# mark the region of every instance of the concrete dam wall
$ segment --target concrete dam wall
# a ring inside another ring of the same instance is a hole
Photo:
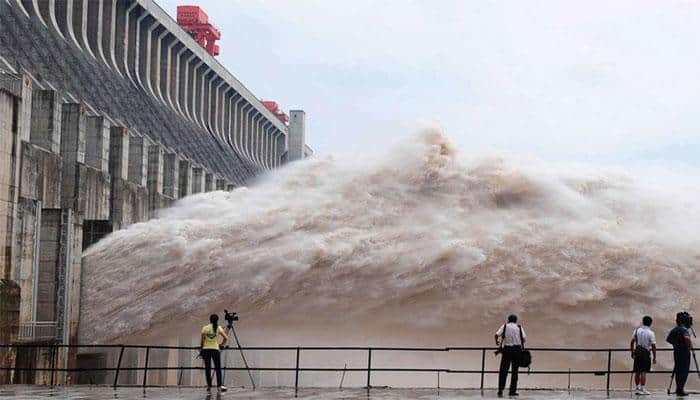
[[[1,0],[0,5],[0,269],[4,287],[17,289],[2,290],[2,343],[76,343],[80,302],[82,251],[111,232],[155,216],[158,210],[187,195],[214,190],[229,190],[247,183],[260,174],[306,155],[310,151],[304,141],[304,111],[291,111],[292,123],[288,126],[274,115],[262,103],[151,0]],[[57,367],[75,365],[76,355],[65,349],[51,356],[40,350],[13,353],[1,348],[0,361],[17,366],[42,366],[50,359]],[[45,374],[16,373],[0,375],[2,382],[40,383],[48,379]]]

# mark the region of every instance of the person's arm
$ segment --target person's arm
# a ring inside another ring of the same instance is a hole
[[[693,348],[692,342],[690,338],[690,336],[687,331],[686,332],[683,337],[685,343],[688,348],[688,349],[692,350]]]
[[[221,327],[218,329],[220,329],[219,334],[222,336],[223,340],[221,344],[222,347],[226,346],[228,340],[228,336],[225,333]]]
[[[651,345],[653,357],[653,363],[656,364],[657,358],[657,348],[655,343]]]
[[[205,333],[201,333],[200,348],[201,349],[203,349],[205,338]]]
[[[636,341],[636,337],[633,337],[631,340],[630,345],[631,357],[634,358],[635,354],[634,349],[635,351]]]
[[[505,325],[502,325],[497,331],[495,335],[495,342],[496,346],[500,346],[499,338],[503,335],[505,327]]]
[[[525,331],[522,327],[520,327],[520,331],[522,335],[522,345],[524,345],[527,339]]]

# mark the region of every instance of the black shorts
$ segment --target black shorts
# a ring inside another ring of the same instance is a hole
[[[650,372],[651,368],[651,355],[649,350],[645,348],[641,347],[637,347],[635,350],[635,354],[633,370],[635,372]]]

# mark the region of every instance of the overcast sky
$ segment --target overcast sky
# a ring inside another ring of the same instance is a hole
[[[700,166],[700,1],[531,1],[291,0],[285,1],[155,0],[174,17],[177,4],[200,4],[222,33],[220,61],[259,98],[277,100],[285,110],[298,107],[307,111],[307,139],[318,155],[375,153],[415,131],[421,124],[438,124],[466,153],[493,150],[548,160],[630,165],[639,163]]]

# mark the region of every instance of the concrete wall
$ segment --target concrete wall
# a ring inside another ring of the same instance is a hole
[[[8,287],[13,287],[18,296],[0,293],[0,304],[16,304],[14,322],[3,324],[2,341],[75,343],[78,334],[83,248],[109,232],[152,217],[177,199],[192,193],[236,187],[236,185],[201,164],[194,164],[187,157],[115,122],[108,115],[96,114],[83,103],[61,96],[59,92],[38,87],[32,91],[32,81],[25,76],[0,74],[0,230],[2,270]],[[6,359],[28,367],[45,365],[51,357],[47,352],[23,351],[1,355]],[[53,330],[41,337],[35,332],[33,336],[24,328],[38,322],[56,323]],[[45,375],[19,374],[0,378],[17,382],[41,382],[47,379]],[[59,353],[58,366],[76,366],[77,356],[73,350]],[[2,90],[2,77],[14,80],[19,91]],[[153,382],[174,380],[174,374],[153,375]],[[164,353],[152,360],[165,363],[175,355]],[[80,362],[102,362],[99,358]]]

